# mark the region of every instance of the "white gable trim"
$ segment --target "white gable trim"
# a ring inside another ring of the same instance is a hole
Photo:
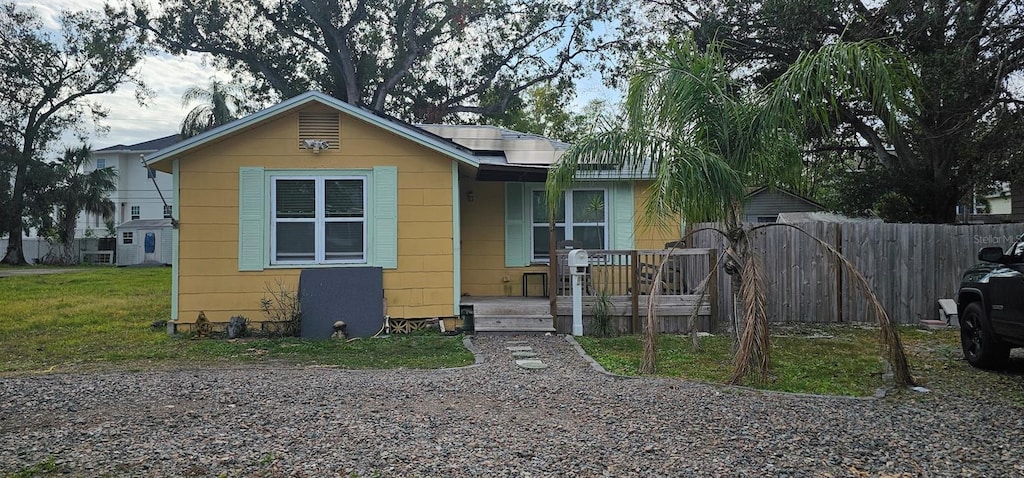
[[[476,167],[480,164],[473,155],[445,141],[441,140],[414,127],[392,121],[362,108],[355,106],[319,92],[310,91],[253,114],[226,124],[168,147],[146,156],[145,161],[147,166],[172,158],[278,115],[310,103],[319,103],[333,108],[424,146],[470,166]]]

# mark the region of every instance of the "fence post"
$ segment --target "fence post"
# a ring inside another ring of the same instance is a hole
[[[639,256],[638,251],[634,249],[631,252],[632,276],[631,280],[632,284],[631,291],[631,302],[632,316],[630,333],[636,334],[639,329],[639,315],[638,310],[639,306],[639,302],[638,298],[639,294]]]
[[[710,249],[708,254],[709,272],[709,281],[706,286],[708,289],[708,297],[710,309],[709,328],[709,332],[718,332],[719,322],[718,292],[719,288],[718,277],[717,249]]]
[[[837,309],[836,313],[837,323],[844,323],[843,312],[843,278],[844,270],[841,258],[836,258],[836,303]],[[842,224],[836,222],[835,227],[835,248],[841,255],[843,241]]]

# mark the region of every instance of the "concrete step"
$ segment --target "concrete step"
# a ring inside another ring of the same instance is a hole
[[[537,332],[541,333],[550,332],[555,332],[553,318],[549,315],[482,315],[474,314],[474,330],[477,332]]]
[[[944,330],[950,328],[949,324],[944,321],[938,320],[919,320],[919,328],[927,330]]]
[[[519,316],[546,315],[550,313],[550,304],[545,301],[524,301],[520,302],[478,303],[473,304],[474,315],[495,316]]]

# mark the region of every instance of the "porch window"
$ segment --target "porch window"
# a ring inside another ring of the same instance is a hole
[[[364,177],[274,177],[273,181],[271,210],[272,216],[271,247],[273,264],[366,263],[366,190]]]
[[[590,249],[606,249],[608,244],[607,192],[603,189],[574,189],[566,192],[554,211],[555,217],[556,241],[571,240],[576,242],[580,247]],[[533,190],[531,194],[532,240],[532,260],[538,262],[547,262],[550,256],[549,243],[549,211],[546,192],[542,190]]]

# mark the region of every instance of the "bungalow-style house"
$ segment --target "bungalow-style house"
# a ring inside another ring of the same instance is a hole
[[[568,145],[544,138],[486,126],[416,126],[352,105],[317,92],[309,92],[146,156],[146,165],[172,174],[174,201],[172,319],[180,327],[194,323],[201,311],[210,322],[227,322],[231,316],[242,315],[256,322],[263,319],[260,305],[269,285],[279,281],[295,286],[303,269],[379,268],[389,317],[411,319],[459,316],[462,307],[489,297],[528,299],[541,307],[526,314],[540,330],[555,330],[548,302],[551,243],[543,182],[548,168]],[[569,241],[577,247],[598,250],[662,249],[665,243],[680,238],[679,220],[667,228],[640,227],[646,180],[640,175],[612,171],[593,171],[581,184],[565,194],[555,222],[558,242]],[[486,326],[479,317],[486,312],[478,308],[477,329]],[[344,309],[343,291],[339,291],[337,309]]]

